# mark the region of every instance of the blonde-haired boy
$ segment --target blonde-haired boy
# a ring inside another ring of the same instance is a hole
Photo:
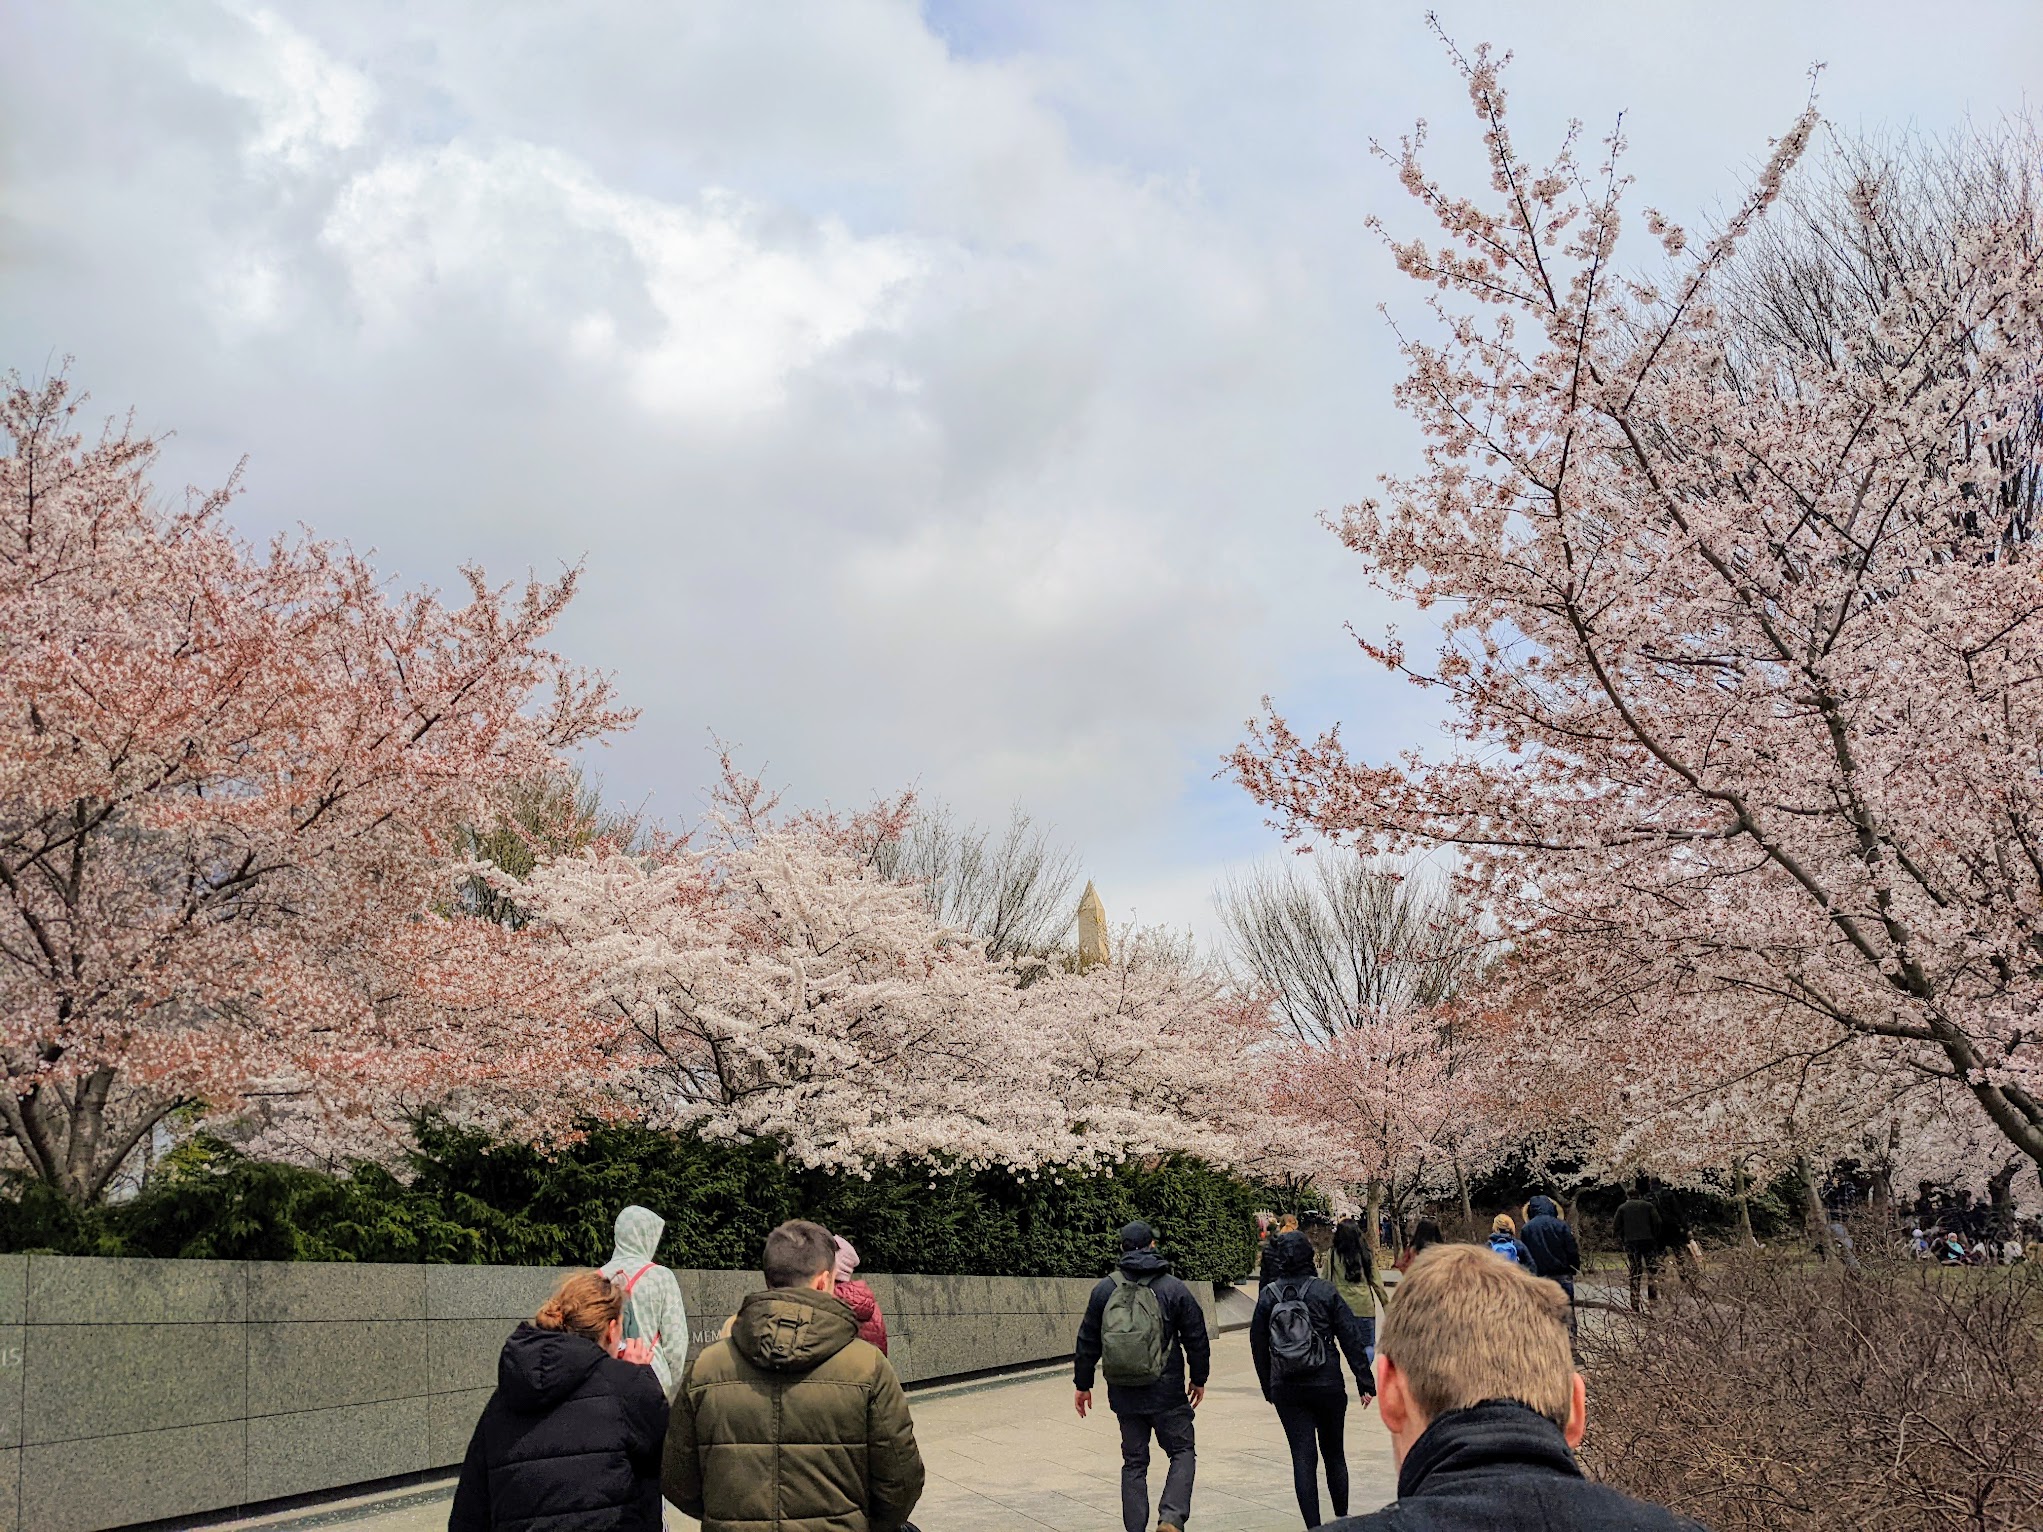
[[[1558,1285],[1471,1244],[1429,1247],[1413,1262],[1391,1299],[1380,1327],[1375,1365],[1379,1408],[1399,1466],[1398,1502],[1379,1511],[1326,1524],[1331,1532],[1499,1532],[1701,1532],[1695,1523],[1585,1479],[1572,1451],[1582,1440],[1586,1421],[1585,1381],[1573,1366],[1566,1297]]]

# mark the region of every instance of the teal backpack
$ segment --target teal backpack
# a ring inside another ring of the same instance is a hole
[[[1168,1354],[1162,1305],[1148,1281],[1132,1281],[1118,1270],[1111,1275],[1115,1287],[1106,1304],[1102,1319],[1102,1370],[1109,1385],[1140,1386],[1156,1382],[1163,1374]]]

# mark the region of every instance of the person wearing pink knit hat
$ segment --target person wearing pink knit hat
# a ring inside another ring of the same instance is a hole
[[[858,1253],[849,1241],[840,1236],[834,1236],[836,1247],[835,1267],[836,1296],[850,1308],[859,1325],[858,1336],[884,1353],[888,1352],[888,1337],[885,1322],[875,1295],[869,1285],[851,1276],[861,1262]]]

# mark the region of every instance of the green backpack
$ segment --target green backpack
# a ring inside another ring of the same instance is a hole
[[[1162,1305],[1147,1281],[1131,1281],[1118,1271],[1111,1275],[1115,1287],[1106,1304],[1102,1320],[1102,1370],[1109,1385],[1140,1386],[1156,1382],[1165,1370],[1167,1351]]]

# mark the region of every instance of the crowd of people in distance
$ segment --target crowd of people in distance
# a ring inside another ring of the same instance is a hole
[[[497,1386],[474,1429],[452,1504],[449,1532],[658,1532],[668,1502],[712,1532],[909,1532],[926,1476],[907,1397],[888,1357],[885,1321],[851,1244],[811,1221],[790,1220],[768,1234],[760,1260],[764,1282],[691,1358],[680,1282],[656,1260],[662,1221],[636,1205],[618,1215],[614,1256],[600,1268],[571,1274],[503,1346]],[[1524,1229],[1503,1217],[1486,1245],[1449,1244],[1423,1220],[1399,1257],[1397,1286],[1386,1302],[1362,1225],[1312,1212],[1268,1233],[1248,1341],[1257,1379],[1289,1442],[1303,1524],[1354,1532],[1422,1532],[1455,1527],[1699,1530],[1674,1515],[1586,1480],[1572,1455],[1584,1431],[1585,1385],[1572,1360],[1572,1280],[1581,1262],[1573,1234],[1550,1199],[1534,1199]],[[1196,1419],[1211,1374],[1212,1346],[1204,1308],[1157,1247],[1155,1229],[1140,1221],[1120,1230],[1117,1265],[1094,1286],[1073,1344],[1074,1405],[1087,1419],[1100,1380],[1120,1432],[1125,1532],[1185,1532],[1196,1478]],[[1397,1502],[1351,1518],[1345,1440],[1349,1376],[1364,1409],[1376,1403],[1399,1468]],[[1153,1525],[1148,1478],[1153,1447],[1167,1458]],[[1321,1522],[1321,1471],[1335,1520]]]
[[[1911,1251],[1918,1259],[1951,1266],[2017,1265],[2025,1261],[2043,1261],[2043,1219],[2024,1219],[1986,1203],[1976,1202],[1969,1191],[1941,1192],[1924,1183],[1912,1208]]]
[[[2006,1233],[1974,1234],[1969,1241],[1963,1231],[1938,1224],[1927,1230],[1917,1224],[1911,1231],[1911,1251],[1918,1259],[1950,1266],[2018,1265],[2026,1260],[2043,1261],[2043,1228],[2032,1221],[2010,1227]]]

